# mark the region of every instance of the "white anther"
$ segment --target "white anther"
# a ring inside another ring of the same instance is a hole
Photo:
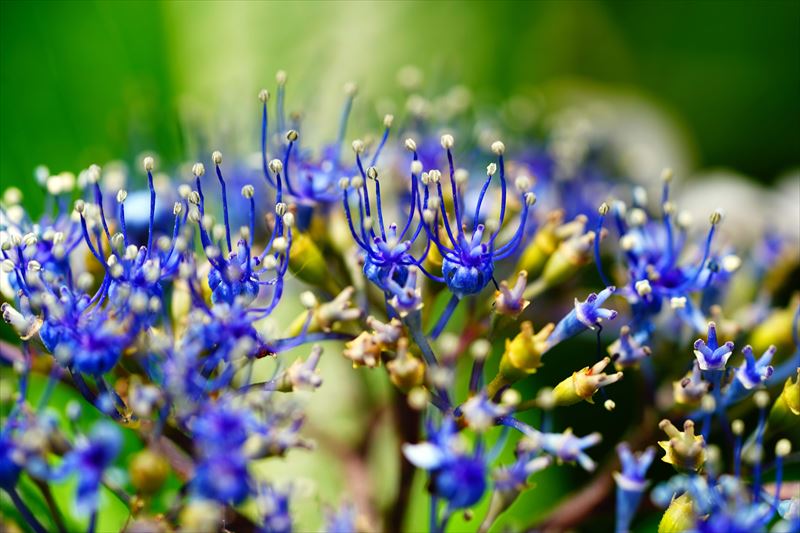
[[[377,180],[378,176],[378,172],[376,168],[372,166],[367,169],[366,174],[368,178],[373,180]]]
[[[718,208],[710,215],[709,220],[712,225],[716,225],[720,223],[724,217],[724,213],[722,209]]]
[[[294,227],[295,221],[295,217],[293,213],[292,212],[288,212],[283,215],[282,219],[284,224],[289,227]]]
[[[352,147],[353,151],[357,154],[361,154],[363,153],[365,149],[365,145],[363,141],[359,139],[357,139],[352,142]]]
[[[204,163],[198,162],[192,165],[192,172],[195,177],[200,177],[204,175],[205,173],[205,168],[203,164]]]
[[[442,148],[446,149],[447,150],[452,149],[454,145],[454,140],[453,136],[449,134],[446,134],[441,136],[440,141]]]
[[[118,232],[112,236],[111,240],[111,244],[114,249],[118,249],[122,248],[123,245],[124,247],[124,236],[122,233]]]
[[[88,272],[83,272],[77,277],[76,283],[79,289],[85,292],[89,290],[92,286],[94,282],[94,278],[92,274]]]
[[[467,170],[462,168],[460,168],[455,170],[454,175],[454,179],[457,185],[462,185],[466,184],[469,178],[469,174]]]
[[[262,89],[258,94],[258,99],[263,103],[267,103],[270,97],[270,92],[266,89]]]
[[[340,189],[345,190],[349,187],[350,180],[346,177],[340,178],[340,179],[338,183]]]
[[[599,206],[598,211],[598,212],[601,216],[605,216],[608,213],[610,209],[609,205],[605,202],[604,202]]]
[[[716,402],[713,396],[709,394],[707,394],[702,397],[701,402],[701,408],[704,412],[709,413],[713,413],[716,408]]]
[[[441,179],[441,172],[437,169],[433,169],[428,172],[430,181],[435,184],[439,183]]]
[[[652,288],[650,284],[649,280],[645,279],[644,280],[640,280],[635,283],[635,287],[636,291],[639,296],[643,297],[652,293]]]
[[[742,259],[738,256],[733,254],[729,254],[722,258],[721,265],[724,270],[729,273],[734,272],[740,268],[742,264]]]
[[[289,142],[294,142],[298,139],[299,135],[297,131],[292,129],[287,132],[286,137]]]
[[[75,201],[74,207],[75,211],[79,213],[83,213],[85,210],[85,203],[83,200],[79,199]]]
[[[226,235],[226,228],[224,224],[218,223],[214,224],[211,231],[213,240],[216,241],[222,240]]]
[[[145,170],[145,171],[149,172],[153,170],[155,161],[153,157],[151,156],[146,156],[143,160],[143,166]]]
[[[386,114],[384,117],[383,121],[384,127],[389,128],[390,128],[393,122],[394,118],[395,117],[391,114]]]
[[[360,175],[358,176],[354,176],[350,181],[351,186],[356,189],[360,189],[364,184],[364,180]]]
[[[531,186],[531,180],[528,176],[523,174],[517,177],[515,181],[515,186],[519,192],[526,192]]]
[[[183,209],[183,204],[180,202],[175,202],[173,208],[173,215],[178,216],[176,215],[180,215]]]
[[[428,201],[428,206],[435,211],[439,209],[441,202],[439,197],[430,197]]]
[[[489,163],[486,168],[487,176],[492,176],[496,173],[497,169],[497,165],[494,163]]]
[[[758,390],[754,395],[754,401],[757,406],[762,409],[766,408],[770,401],[769,393],[763,390]]]
[[[790,454],[792,447],[791,443],[788,439],[784,438],[778,441],[775,448],[775,452],[776,456],[780,457],[784,457]]]
[[[417,149],[417,145],[414,139],[410,138],[406,138],[404,142],[404,145],[407,150],[411,152],[415,152]]]
[[[499,226],[499,220],[497,219],[489,219],[484,223],[485,229],[489,234],[493,234],[498,230]]]
[[[477,361],[482,361],[486,359],[491,352],[491,344],[488,340],[480,338],[471,344],[470,349],[470,354],[473,359]]]
[[[352,82],[347,82],[344,86],[344,91],[346,95],[352,97],[356,95],[358,91],[358,87],[356,83]]]
[[[636,243],[636,239],[630,234],[626,234],[619,239],[620,247],[625,251],[630,251],[635,247]]]
[[[435,216],[435,212],[430,209],[425,209],[422,214],[424,222],[429,225],[433,223]]]
[[[10,259],[5,259],[0,266],[1,267],[3,272],[7,273],[11,273],[15,270],[15,266],[14,262]]]
[[[211,158],[213,163],[216,165],[220,165],[222,162],[222,154],[219,150],[212,152]]]
[[[732,422],[731,427],[732,431],[734,435],[741,435],[744,433],[745,425],[744,427],[744,423],[741,419],[737,419]]]
[[[278,174],[282,172],[283,170],[283,163],[278,159],[272,159],[269,164],[269,168],[273,173]]]
[[[286,84],[287,80],[287,73],[283,70],[279,70],[276,74],[276,80],[279,86],[282,86]]]
[[[279,237],[274,240],[273,244],[273,248],[276,252],[281,253],[285,252],[288,246],[286,238],[282,237]]]
[[[271,255],[267,255],[264,259],[263,264],[264,268],[268,271],[274,270],[277,266],[277,261],[275,257]]]
[[[667,167],[662,170],[661,175],[661,180],[666,182],[670,182],[673,178],[673,171],[671,168]]]
[[[26,233],[22,238],[22,242],[27,246],[31,247],[36,245],[38,241],[37,237],[34,233],[30,232],[31,233]]]
[[[504,406],[508,407],[513,408],[520,404],[522,398],[520,393],[516,389],[510,388],[503,392],[500,399],[500,403]]]
[[[119,203],[124,203],[127,197],[128,192],[124,189],[120,189],[117,193],[116,197],[116,201]]]
[[[373,220],[371,216],[365,216],[363,219],[362,223],[365,229],[369,229],[373,227]]]
[[[193,223],[197,223],[201,221],[202,216],[197,206],[194,204],[190,206],[188,216],[188,220]]]
[[[207,246],[206,246],[204,251],[205,251],[207,257],[212,260],[217,258],[220,254],[220,249],[213,245],[209,245]]]
[[[672,297],[670,300],[670,305],[672,309],[681,309],[685,308],[686,304],[686,297]]]
[[[8,206],[20,204],[23,198],[22,193],[19,188],[15,187],[9,187],[3,194],[3,202]]]
[[[101,170],[99,166],[95,164],[91,164],[87,170],[85,175],[89,183],[94,184],[100,180]]]
[[[247,199],[250,199],[254,197],[255,190],[253,185],[247,184],[242,187],[241,192],[242,196]]]
[[[505,146],[503,142],[500,141],[496,141],[491,144],[491,151],[496,155],[501,155],[503,154],[505,150]]]
[[[679,213],[676,221],[679,227],[684,228],[688,228],[693,223],[693,218],[691,214],[687,211],[683,211]]]
[[[287,207],[286,203],[282,202],[280,202],[275,205],[275,211],[277,215],[282,217],[286,212],[287,208]]]
[[[527,192],[529,193],[525,193],[524,198],[526,205],[530,207],[534,205],[537,199],[536,195],[531,192]]]
[[[422,162],[418,160],[413,160],[410,166],[411,172],[413,174],[418,175],[422,172],[423,168]]]
[[[635,208],[630,210],[629,214],[628,219],[631,225],[637,227],[641,226],[645,224],[647,220],[647,214],[643,209]]]
[[[202,227],[207,231],[210,231],[214,225],[214,220],[212,216],[207,214],[206,214],[202,216],[201,223]]]
[[[190,189],[188,192],[187,199],[191,204],[196,206],[200,204],[201,198],[199,192]]]
[[[307,309],[313,309],[318,306],[318,301],[316,297],[313,292],[309,291],[303,291],[300,295],[300,301],[302,306]]]
[[[604,403],[604,408],[608,411],[610,412],[614,410],[616,406],[616,403],[611,399],[607,399]]]

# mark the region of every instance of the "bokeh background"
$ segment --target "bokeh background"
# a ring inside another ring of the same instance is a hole
[[[729,2],[436,2],[268,2],[0,2],[0,190],[13,185],[23,190],[27,207],[37,212],[44,197],[32,177],[35,165],[76,172],[92,163],[119,159],[133,164],[145,150],[158,152],[164,168],[196,157],[200,138],[245,151],[257,148],[258,107],[254,96],[262,86],[273,87],[275,70],[286,69],[290,76],[290,109],[303,108],[322,138],[334,134],[345,81],[356,81],[361,89],[355,122],[375,120],[381,99],[400,97],[397,73],[405,64],[418,66],[432,95],[458,83],[469,88],[484,110],[501,109],[510,98],[524,94],[540,107],[563,105],[564,99],[613,101],[616,133],[624,144],[645,137],[656,149],[643,173],[668,164],[688,179],[724,169],[723,177],[737,173],[769,187],[798,166],[800,147],[800,1]],[[397,481],[396,444],[389,419],[372,417],[358,406],[388,404],[391,391],[382,375],[352,372],[340,359],[323,357],[324,401],[308,401],[311,430],[325,450],[262,466],[267,477],[296,480],[297,491],[308,490],[310,503],[298,510],[302,528],[318,527],[321,502],[338,504],[344,488],[369,487],[378,501],[391,502]],[[500,524],[528,525],[587,477],[573,468],[536,479],[548,490],[531,491]],[[426,508],[422,476],[416,476],[407,529],[424,528]],[[578,426],[610,422],[611,416],[580,408],[573,412]],[[352,450],[363,446],[365,437],[387,445],[369,447],[365,465],[350,461]],[[125,521],[119,508],[104,517],[110,529]],[[797,213],[800,198],[787,199]],[[542,381],[561,379],[543,372]]]

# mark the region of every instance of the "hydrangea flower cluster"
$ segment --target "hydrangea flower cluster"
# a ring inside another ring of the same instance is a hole
[[[663,174],[659,209],[651,210],[643,188],[633,188],[631,206],[612,198],[595,208],[580,191],[628,189],[592,163],[568,160],[544,138],[462,139],[428,116],[424,98],[412,94],[406,117],[385,116],[381,132],[347,143],[348,119],[358,90],[349,83],[336,139],[317,148],[301,145],[303,123],[285,113],[287,75],[279,72],[275,102],[276,132],[270,129],[270,92],[261,90],[260,169],[235,194],[219,150],[207,161],[176,167],[171,177],[158,173],[154,156],[143,158],[142,189],[132,191],[94,164],[77,175],[37,170],[49,201],[38,219],[24,209],[18,188],[6,189],[0,208],[2,316],[19,342],[2,345],[3,380],[16,380],[15,395],[4,396],[0,449],[0,488],[8,497],[21,526],[36,531],[68,529],[50,487],[77,477],[73,508],[92,532],[102,517],[104,494],[112,494],[130,513],[126,531],[293,531],[293,503],[303,492],[289,483],[266,482],[256,466],[315,447],[301,400],[320,387],[334,387],[318,369],[326,341],[326,359],[340,354],[359,372],[376,372],[392,387],[398,418],[400,480],[394,518],[404,520],[413,475],[425,476],[429,531],[445,531],[481,512],[472,529],[489,531],[531,490],[539,473],[574,466],[595,478],[592,493],[526,525],[551,530],[567,529],[608,508],[608,528],[629,532],[646,495],[664,510],[660,531],[797,531],[800,523],[797,481],[782,479],[800,417],[800,306],[796,298],[785,307],[775,282],[761,284],[765,277],[799,263],[796,246],[777,254],[775,240],[751,253],[720,229],[721,210],[712,211],[708,234],[695,245],[691,225],[671,200],[672,171]],[[356,497],[326,503],[326,531],[404,530]],[[636,417],[631,434],[624,435],[567,421],[583,409],[600,409],[596,417]],[[651,484],[656,442],[678,475]],[[76,390],[76,398],[59,411],[53,396],[58,389]],[[38,515],[30,502],[40,496],[51,516]],[[756,281],[743,289],[735,282],[750,269]],[[284,307],[299,300],[302,312],[290,317]],[[166,507],[157,497],[177,485]],[[541,383],[544,375],[557,375],[551,387]],[[618,459],[602,447],[617,444]]]

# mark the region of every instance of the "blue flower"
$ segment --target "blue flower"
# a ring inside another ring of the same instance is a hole
[[[612,320],[617,316],[617,312],[600,307],[615,291],[615,287],[609,286],[597,294],[591,292],[585,301],[581,302],[576,298],[574,304],[574,309],[557,324],[553,333],[549,336],[547,341],[548,347],[552,347],[565,340],[583,331],[588,328],[593,330],[600,326],[603,320]]]
[[[431,476],[431,492],[447,501],[451,509],[459,509],[472,506],[480,500],[486,488],[487,466],[479,455],[471,455],[459,450],[455,422],[450,418],[445,418],[439,428],[434,428],[432,424],[428,424],[428,441],[417,444],[403,444],[403,453],[412,464],[429,472]]]
[[[745,357],[745,362],[736,371],[736,378],[745,388],[749,390],[761,384],[773,374],[773,367],[769,364],[776,351],[776,346],[770,346],[756,362],[751,345],[747,345],[741,350]]]
[[[709,322],[708,327],[707,342],[701,339],[697,339],[694,344],[694,354],[702,371],[717,370],[724,370],[728,359],[732,352],[734,346],[733,342],[729,341],[720,346],[717,337],[716,326],[714,322]]]
[[[59,479],[74,472],[78,478],[78,484],[76,496],[76,508],[80,514],[88,514],[96,511],[99,503],[99,489],[105,472],[114,462],[122,447],[122,439],[118,429],[113,423],[101,421],[95,424],[87,438],[80,438],[74,448],[64,458],[63,462],[54,474],[54,479]]]
[[[266,485],[259,491],[259,506],[263,515],[263,523],[258,529],[258,533],[291,533],[292,529],[292,521],[289,506],[289,494],[277,490],[271,485]]]

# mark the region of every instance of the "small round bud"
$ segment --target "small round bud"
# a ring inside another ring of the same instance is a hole
[[[780,457],[784,457],[790,454],[792,447],[791,443],[788,439],[784,438],[778,441],[775,448],[775,452],[776,456]]]
[[[731,427],[732,431],[734,435],[742,435],[744,432],[745,427],[743,421],[739,419],[737,419],[732,422]]]
[[[367,169],[366,173],[367,177],[373,180],[376,180],[378,176],[378,172],[376,168],[372,166]]]
[[[222,154],[221,152],[217,150],[212,153],[211,158],[212,160],[215,165],[220,165],[222,162]]]
[[[249,184],[242,186],[241,192],[242,196],[247,199],[250,199],[254,197],[255,190],[253,186]]]
[[[601,216],[605,216],[608,213],[610,209],[609,205],[605,202],[604,202],[599,206],[598,211],[598,212]]]
[[[192,172],[195,177],[202,177],[205,172],[205,168],[203,164],[204,163],[198,162],[192,166]]]
[[[352,147],[353,151],[357,154],[361,154],[363,153],[365,149],[365,145],[363,141],[359,139],[357,139],[352,142]]]
[[[754,395],[754,401],[759,409],[763,409],[767,407],[770,401],[769,393],[764,390],[758,390]]]
[[[392,114],[386,114],[384,117],[383,121],[384,127],[389,128],[391,127],[393,123],[394,117]]]
[[[298,139],[299,135],[297,131],[292,129],[287,132],[286,137],[289,142],[294,142]]]
[[[410,167],[412,175],[413,174],[418,175],[423,172],[423,167],[422,162],[418,160],[413,160]]]
[[[444,134],[446,135],[442,135],[440,141],[442,148],[449,150],[453,148],[454,144],[454,140],[453,136],[449,134]]]
[[[282,172],[283,170],[283,164],[280,159],[275,159],[271,160],[269,164],[269,168],[273,173],[278,174]]]
[[[496,141],[491,144],[491,150],[494,154],[499,156],[503,154],[505,150],[505,144],[500,141]]]
[[[606,410],[610,412],[614,410],[616,406],[615,402],[611,399],[607,399],[604,403],[604,407]]]
[[[116,197],[116,201],[119,203],[123,203],[126,199],[128,194],[126,190],[122,189],[120,189],[117,193]]]
[[[661,180],[665,182],[670,182],[673,178],[673,171],[671,168],[667,167],[662,170],[661,175]]]
[[[318,301],[316,297],[313,292],[309,291],[305,291],[300,294],[300,301],[302,306],[307,309],[313,309],[318,306]]]
[[[287,73],[283,70],[279,70],[276,74],[276,80],[279,86],[283,86],[286,84],[287,80]]]
[[[266,89],[262,89],[258,94],[258,98],[262,103],[266,104],[270,98],[270,94],[268,90]]]
[[[417,145],[413,138],[408,138],[404,141],[404,145],[407,150],[411,152],[415,152],[417,149]]]

